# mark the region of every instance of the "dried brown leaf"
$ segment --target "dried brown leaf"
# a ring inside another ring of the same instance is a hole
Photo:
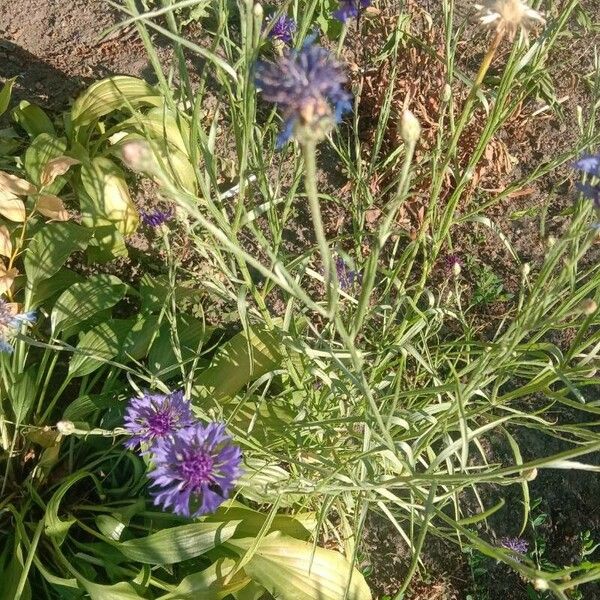
[[[7,269],[3,262],[0,262],[0,294],[3,294],[10,290],[19,271],[15,268]]]
[[[12,253],[12,244],[8,228],[4,225],[0,225],[0,255],[11,258]]]
[[[38,190],[32,184],[27,181],[12,174],[0,170],[0,191],[5,191],[18,196],[35,194]]]
[[[69,219],[69,215],[62,200],[58,197],[50,194],[40,194],[37,201],[36,208],[41,214],[50,219],[58,221],[65,221]]]
[[[80,161],[68,156],[60,156],[49,161],[43,168],[40,179],[42,185],[45,187],[52,184],[55,180],[58,177],[65,174],[72,165],[80,164]]]
[[[0,214],[11,221],[20,222],[25,222],[26,216],[25,205],[21,199],[7,192],[0,192]]]

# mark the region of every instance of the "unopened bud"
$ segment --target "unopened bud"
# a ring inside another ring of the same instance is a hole
[[[522,266],[522,273],[523,277],[527,277],[529,274],[531,270],[530,264],[528,263],[524,263]]]
[[[419,122],[415,115],[409,110],[404,110],[400,123],[400,133],[406,144],[413,145],[418,141],[421,133],[421,127]]]
[[[263,13],[263,8],[261,4],[260,3],[256,3],[253,8],[253,13],[256,18],[262,19]]]
[[[549,235],[546,239],[546,244],[549,249],[553,247],[556,243],[557,242],[557,238],[551,235]]]
[[[56,427],[57,431],[61,434],[65,436],[72,435],[75,430],[75,426],[73,422],[65,420],[57,422]]]
[[[579,306],[580,311],[584,314],[589,316],[595,313],[598,307],[596,302],[592,298],[587,298],[582,300]]]
[[[453,264],[452,268],[452,272],[455,277],[457,277],[460,275],[461,271],[461,266],[460,262],[457,261]]]
[[[547,581],[543,579],[539,578],[538,578],[533,581],[535,590],[540,591],[545,591],[549,589],[549,587]]]
[[[447,83],[444,85],[442,99],[444,103],[446,103],[450,102],[452,95],[452,91],[451,86]]]
[[[537,468],[531,468],[533,469],[528,469],[522,472],[523,478],[527,481],[531,481],[535,480],[538,474],[538,472]]]

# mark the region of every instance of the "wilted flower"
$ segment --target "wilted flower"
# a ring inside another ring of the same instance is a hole
[[[280,15],[274,22],[267,36],[272,40],[281,42],[285,44],[291,43],[293,39],[293,34],[295,33],[297,26],[294,19],[286,15]]]
[[[355,283],[360,283],[362,279],[361,274],[349,268],[345,261],[341,257],[337,257],[335,263],[337,278],[341,289],[345,291],[351,290],[354,287]]]
[[[529,544],[525,539],[519,538],[504,537],[499,540],[501,546],[516,553],[521,554],[526,554],[529,548]]]
[[[338,9],[332,14],[336,19],[342,22],[346,22],[349,19],[358,17],[360,11],[370,6],[372,0],[340,0]]]
[[[18,313],[18,305],[15,303],[9,303],[0,297],[0,352],[13,353],[13,347],[8,340],[15,335],[21,325],[25,324],[29,325],[35,323],[36,317],[33,311],[25,313]]]
[[[444,259],[444,272],[448,275],[452,274],[452,275],[456,276],[460,275],[463,266],[463,262],[459,255],[455,254],[449,254]]]
[[[574,163],[573,167],[578,170],[592,177],[600,179],[600,154],[598,155],[591,155],[583,157]],[[584,183],[578,183],[576,184],[579,191],[585,196],[594,201],[596,208],[600,209],[600,181],[594,184]]]
[[[178,391],[168,395],[147,393],[140,397],[131,399],[124,416],[124,427],[132,436],[124,443],[127,448],[134,449],[144,444],[153,444],[160,440],[174,435],[179,430],[193,424],[193,418],[189,402],[184,397],[183,391]]]
[[[498,32],[506,34],[512,39],[518,31],[527,33],[535,23],[545,24],[545,19],[539,12],[529,7],[524,0],[485,0],[483,4],[475,4],[475,8],[481,13],[479,20],[482,25],[487,26],[495,27]]]
[[[350,101],[351,96],[343,87],[347,79],[343,67],[326,49],[314,44],[311,39],[300,51],[289,51],[274,62],[260,62],[256,68],[256,83],[266,100],[277,104],[282,108],[284,121],[283,129],[278,138],[279,148],[294,135],[301,142],[313,142],[322,139],[351,107]]]
[[[159,209],[155,209],[150,211],[140,211],[140,215],[142,222],[146,225],[150,227],[157,228],[166,222],[172,219],[174,215],[174,210],[172,206],[170,206],[163,210]]]
[[[170,509],[176,514],[188,517],[195,517],[215,511],[218,507],[230,494],[236,479],[241,474],[240,465],[242,456],[240,448],[232,443],[231,437],[226,434],[224,423],[211,423],[207,425],[197,424],[181,430],[171,437],[161,439],[153,449],[154,470],[149,473],[153,487],[158,488],[153,493],[155,505]]]

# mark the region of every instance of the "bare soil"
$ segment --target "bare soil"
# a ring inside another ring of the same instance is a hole
[[[0,81],[17,75],[15,96],[57,111],[67,108],[80,91],[95,80],[113,74],[128,74],[155,80],[145,52],[133,28],[101,38],[100,33],[124,18],[101,0],[5,0],[0,11]],[[599,34],[588,35],[573,18],[569,35],[560,42],[548,66],[561,104],[560,112],[546,111],[536,117],[540,104],[523,107],[523,113],[498,137],[496,154],[490,155],[490,162],[501,159],[504,151],[518,159],[505,166],[490,164],[481,177],[484,184],[504,186],[574,145],[578,139],[577,114],[580,105],[585,115],[591,101],[585,77],[592,71],[594,44],[600,46]],[[548,543],[548,558],[562,567],[581,559],[580,531],[590,530],[593,538],[600,541],[600,480],[596,474],[544,470],[532,484],[531,498],[542,498],[540,509],[549,514],[542,531]],[[572,201],[570,175],[566,167],[534,184],[524,194],[510,198],[493,208],[489,215],[514,244],[522,260],[537,264],[543,259],[545,244],[540,227],[540,207],[546,206],[550,215],[548,233],[559,234],[565,222],[559,212]],[[425,568],[418,573],[408,597],[412,600],[466,600],[468,593],[478,600],[466,556],[455,545],[432,539],[424,555]],[[363,545],[364,566],[372,572],[368,579],[378,599],[396,593],[411,558],[404,540],[390,528],[389,522],[374,516],[369,522]],[[497,237],[483,229],[475,235],[471,226],[457,233],[455,251],[464,256],[484,257],[509,291],[518,277],[514,263]],[[487,600],[522,600],[528,598],[525,582],[502,565],[488,564],[482,580]],[[431,111],[431,97],[440,95],[436,81],[430,80],[415,52],[406,56],[403,94],[418,80],[431,95],[422,95],[423,111]],[[502,490],[508,505],[488,533],[491,538],[517,534],[518,497],[509,490]],[[481,54],[481,38],[470,29],[461,56],[462,67],[472,73]],[[529,454],[525,459],[559,451],[547,439],[521,439]],[[427,10],[432,17],[433,40],[440,29],[439,0],[412,0],[415,10]],[[343,200],[345,181],[338,171],[323,182]],[[343,232],[344,215],[334,209],[326,218],[328,226],[335,233]],[[600,22],[599,0],[583,0],[581,4],[596,22]],[[591,584],[583,592],[586,600],[600,600],[600,587]],[[363,108],[365,123],[377,108],[373,97]],[[496,311],[501,318],[505,307],[487,306],[487,318]],[[167,63],[172,59],[169,48],[160,48],[161,59]],[[457,2],[466,16],[472,2]],[[304,240],[307,228],[300,223],[297,234]],[[389,10],[400,2],[378,3]],[[557,11],[564,2],[556,0]],[[513,215],[527,213],[517,219]]]

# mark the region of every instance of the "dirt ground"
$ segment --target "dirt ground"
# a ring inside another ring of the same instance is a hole
[[[18,76],[14,98],[27,100],[55,110],[65,109],[81,90],[94,80],[113,74],[128,74],[155,80],[143,47],[133,28],[100,38],[100,34],[123,18],[101,0],[5,0],[0,11],[0,79]],[[512,171],[501,176],[516,179],[574,144],[578,134],[576,123],[577,107],[589,108],[589,94],[584,77],[592,70],[594,44],[600,45],[600,34],[584,35],[579,25],[574,21],[571,36],[561,42],[549,66],[558,96],[562,101],[560,115],[546,114],[540,118],[529,120],[527,126],[504,132],[501,138],[509,154],[519,159]],[[600,482],[596,474],[557,472],[541,472],[532,485],[532,498],[542,497],[541,509],[549,515],[542,529],[547,542],[549,559],[563,566],[577,560],[581,551],[579,532],[589,530],[594,539],[600,540]],[[490,215],[514,243],[523,261],[535,263],[543,258],[544,246],[536,210],[520,219],[510,218],[511,213],[539,208],[552,193],[550,233],[559,233],[564,222],[557,216],[569,201],[569,175],[566,168],[533,185],[527,195],[516,197],[494,208]],[[434,539],[428,546],[424,558],[425,566],[412,586],[410,600],[466,600],[468,594],[479,600],[472,587],[471,566],[457,547]],[[372,518],[364,540],[365,564],[372,570],[369,579],[377,598],[395,594],[410,559],[406,545],[391,529],[388,522]],[[469,229],[456,236],[459,253],[485,253],[509,290],[515,279],[514,265],[497,239],[485,233],[475,241]],[[480,600],[523,600],[528,598],[525,583],[502,565],[489,564],[483,580],[487,595]],[[517,501],[509,508],[510,493],[504,491],[508,496],[503,519],[489,535],[516,535],[515,523],[511,521],[510,510],[518,511]],[[547,440],[525,440],[531,457],[559,451],[548,446]],[[600,23],[600,0],[584,0],[581,5]],[[438,0],[414,0],[413,4],[429,10],[435,19],[439,5]],[[583,591],[585,600],[600,600],[600,587],[590,586]],[[470,52],[467,47],[461,60],[467,65],[478,58],[476,48]],[[328,182],[342,195],[343,184],[336,173],[336,180]],[[171,59],[170,50],[164,46],[159,51],[166,64]],[[466,12],[471,2],[459,2]]]

